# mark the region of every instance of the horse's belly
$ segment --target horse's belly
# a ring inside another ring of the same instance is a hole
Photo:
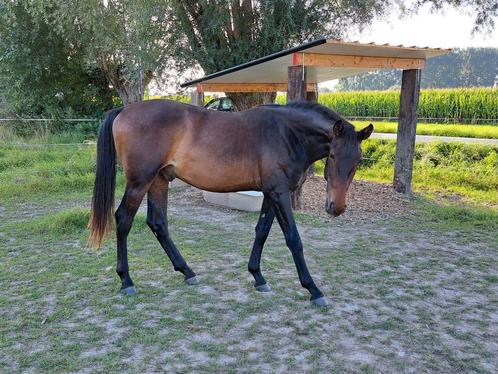
[[[254,169],[245,167],[244,165],[231,164],[227,163],[223,164],[214,164],[207,162],[201,163],[193,163],[185,164],[179,163],[175,168],[175,176],[189,184],[204,190],[216,192],[224,192],[246,190],[255,190],[259,189],[259,182],[254,175]]]

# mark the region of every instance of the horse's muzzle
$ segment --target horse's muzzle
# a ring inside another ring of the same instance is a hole
[[[336,217],[342,214],[346,209],[346,205],[340,208],[337,208],[334,203],[335,202],[330,202],[326,201],[325,206],[325,208],[328,214],[334,217]]]

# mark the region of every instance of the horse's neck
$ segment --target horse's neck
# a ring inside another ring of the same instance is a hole
[[[330,141],[325,131],[318,129],[315,131],[310,131],[303,139],[303,143],[307,157],[308,166],[314,162],[328,156],[330,147]]]

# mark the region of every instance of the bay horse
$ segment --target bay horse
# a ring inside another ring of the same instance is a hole
[[[218,112],[191,105],[165,100],[151,100],[131,104],[125,107],[109,111],[101,126],[98,137],[96,174],[92,203],[92,214],[89,222],[90,242],[99,247],[113,223],[114,196],[117,159],[122,163],[126,182],[125,193],[115,214],[117,238],[117,273],[121,280],[121,291],[126,294],[136,293],[129,271],[127,255],[127,238],[135,215],[143,198],[147,193],[147,223],[171,261],[175,270],[183,273],[186,284],[197,284],[196,275],[187,264],[170,237],[167,222],[167,199],[169,182],[176,178],[200,189],[215,192],[232,192],[244,190],[261,190],[264,196],[248,267],[255,280],[254,287],[263,293],[270,290],[260,268],[262,249],[276,216],[296,266],[301,285],[310,292],[312,305],[324,306],[328,303],[308,272],[303,253],[303,246],[295,223],[291,206],[291,192],[297,188],[302,175],[313,162],[326,157],[325,177],[327,181],[326,210],[332,217],[342,214],[346,207],[346,194],[362,156],[360,143],[369,137],[373,129],[372,124],[357,132],[353,126],[335,112],[319,104],[307,102],[297,102],[284,105],[264,105],[242,112]]]

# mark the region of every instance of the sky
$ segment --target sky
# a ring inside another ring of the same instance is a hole
[[[402,44],[406,46],[453,48],[480,47],[491,47],[498,48],[498,19],[494,31],[490,33],[481,33],[472,35],[475,17],[469,10],[445,7],[440,11],[433,11],[430,6],[425,6],[415,15],[402,17],[399,12],[394,12],[383,19],[377,19],[368,27],[360,32],[354,33],[347,39],[353,41],[357,40],[365,43],[374,42],[378,44],[388,43],[392,45]],[[323,82],[320,86],[332,89],[337,85],[338,79],[333,81]]]
[[[371,26],[361,32],[350,35],[353,39],[362,42],[370,42],[409,45],[449,48],[480,47],[498,47],[498,19],[496,28],[491,34],[480,34],[472,35],[474,16],[467,10],[458,10],[452,7],[445,7],[442,12],[432,10],[430,6],[424,6],[417,15],[401,18],[399,12],[394,12],[385,19],[376,19]]]

